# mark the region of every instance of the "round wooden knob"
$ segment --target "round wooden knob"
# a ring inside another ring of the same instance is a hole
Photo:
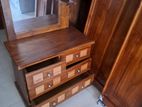
[[[51,74],[49,73],[46,75],[49,77],[51,77]]]
[[[77,72],[80,73],[81,72],[78,68]]]
[[[74,56],[77,58],[79,58],[79,55]]]
[[[56,102],[54,102],[53,105],[54,107],[56,104]]]
[[[50,84],[47,86],[50,88],[53,86]]]

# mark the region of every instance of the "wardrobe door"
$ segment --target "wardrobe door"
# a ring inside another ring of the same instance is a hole
[[[86,24],[85,31],[84,31],[87,36],[91,39],[95,40],[95,45],[92,51],[92,59],[93,57],[92,69],[94,70],[95,76],[95,81],[96,82],[93,82],[98,84],[95,86],[99,86],[102,90],[109,76],[113,65],[120,50],[125,38],[130,26],[133,19],[134,15],[135,14],[138,0],[93,0],[92,3],[92,4],[88,18],[88,20]]]
[[[139,7],[134,18],[128,33],[127,36],[115,63],[112,70],[111,74],[107,82],[103,92],[103,99],[107,107],[142,107],[142,65],[142,0],[141,3],[139,1]]]

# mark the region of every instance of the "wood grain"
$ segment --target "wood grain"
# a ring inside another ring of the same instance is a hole
[[[47,60],[47,59],[57,55],[64,51],[69,50],[78,46],[84,45],[87,44],[94,44],[94,41],[90,40],[87,38],[80,32],[74,28],[72,27],[62,30],[48,33],[38,35],[33,37],[17,40],[9,42],[6,42],[6,45],[9,52],[12,58],[20,70],[21,69],[22,69],[29,66],[40,62],[43,61]],[[73,33],[70,33],[71,32]],[[75,38],[77,39],[74,39]]]
[[[85,34],[91,39],[96,41],[96,45],[95,45],[93,50],[92,51],[93,62],[92,65],[92,69],[94,69],[96,77],[95,79],[102,87],[103,88],[110,73],[113,65],[119,52],[121,47],[123,43],[131,23],[136,10],[136,2],[133,4],[128,1],[130,0],[100,0],[102,1],[97,0],[93,0],[89,15],[85,30]]]
[[[9,40],[15,40],[16,39],[16,35],[14,29],[14,25],[12,19],[12,15],[10,9],[9,0],[1,0],[0,3],[1,1],[2,8],[4,19],[4,24],[6,28],[7,38]]]
[[[139,6],[136,8],[140,7],[137,10],[135,17],[132,24],[131,23],[131,28],[130,28],[126,38],[119,54],[115,63],[113,67],[112,72],[108,80],[103,92],[104,98],[106,105],[109,105],[110,102],[115,106],[108,106],[111,107],[119,107],[123,105],[125,107],[141,107],[142,105],[141,98],[142,100],[142,92],[141,94],[142,86],[142,54],[141,56],[142,50],[142,35],[141,31],[142,27],[142,1],[140,0],[138,1],[132,1],[134,2],[138,2]]]

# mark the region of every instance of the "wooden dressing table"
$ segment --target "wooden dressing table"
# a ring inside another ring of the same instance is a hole
[[[10,9],[4,6],[8,6],[8,0],[4,0],[6,1],[1,1],[3,9],[5,21],[8,37],[8,41],[5,42],[5,44],[11,57],[13,61],[15,78],[15,82],[18,89],[24,101],[27,106],[36,107],[53,107],[74,95],[83,89],[87,87],[92,83],[94,79],[94,75],[91,71],[91,57],[90,59],[91,48],[94,42],[86,37],[80,32],[76,28],[69,26],[69,20],[68,16],[69,14],[68,7],[67,3],[61,1],[60,3],[58,20],[57,25],[55,22],[54,27],[51,24],[43,28],[38,29],[40,28],[32,29],[36,26],[32,26],[31,29],[27,29],[26,32],[22,32],[18,33],[16,32],[19,24],[22,30],[31,26],[30,23],[25,26],[24,21],[26,22],[30,20],[21,21],[20,24],[14,23],[12,20],[8,22],[8,14],[10,14]],[[16,24],[16,30],[13,28]],[[34,19],[29,19],[31,20],[32,23]],[[45,20],[48,21],[50,20]]]

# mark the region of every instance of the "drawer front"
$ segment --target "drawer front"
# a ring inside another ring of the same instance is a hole
[[[54,77],[62,74],[65,70],[65,63],[63,62],[59,62],[61,63],[58,63],[54,65],[49,66],[38,70],[36,71],[34,71],[31,73],[26,74],[26,78],[28,89],[29,89],[34,86],[42,83],[45,81]]]
[[[45,83],[41,84],[31,88],[30,90],[29,88],[29,92],[30,98],[31,100],[47,92],[60,85],[80,75],[84,73],[85,72],[89,71],[91,67],[91,59],[88,59],[72,67],[65,72],[61,75],[55,77],[49,80],[45,81]]]
[[[65,61],[67,65],[68,65],[81,60],[89,57],[90,55],[91,47],[87,47],[82,49],[81,49],[74,52],[69,53],[64,55],[63,58]]]
[[[51,79],[51,80],[39,85],[35,87],[33,87],[30,89],[29,90],[29,95],[31,100],[32,100],[37,97],[44,94],[45,93],[60,85],[61,83],[62,85],[62,82],[66,81],[63,79],[67,78],[65,74],[62,75],[54,77],[54,79]]]
[[[71,79],[81,74],[90,70],[91,68],[91,59],[88,59],[78,64],[73,67],[72,67],[69,69],[67,69],[67,78],[70,79]]]
[[[94,75],[90,75],[90,76],[85,79],[84,79],[72,86],[57,94],[53,96],[49,99],[47,99],[47,100],[42,102],[38,105],[35,106],[38,107],[54,107],[58,104],[62,102],[76,94],[87,87],[91,84],[94,78]]]

